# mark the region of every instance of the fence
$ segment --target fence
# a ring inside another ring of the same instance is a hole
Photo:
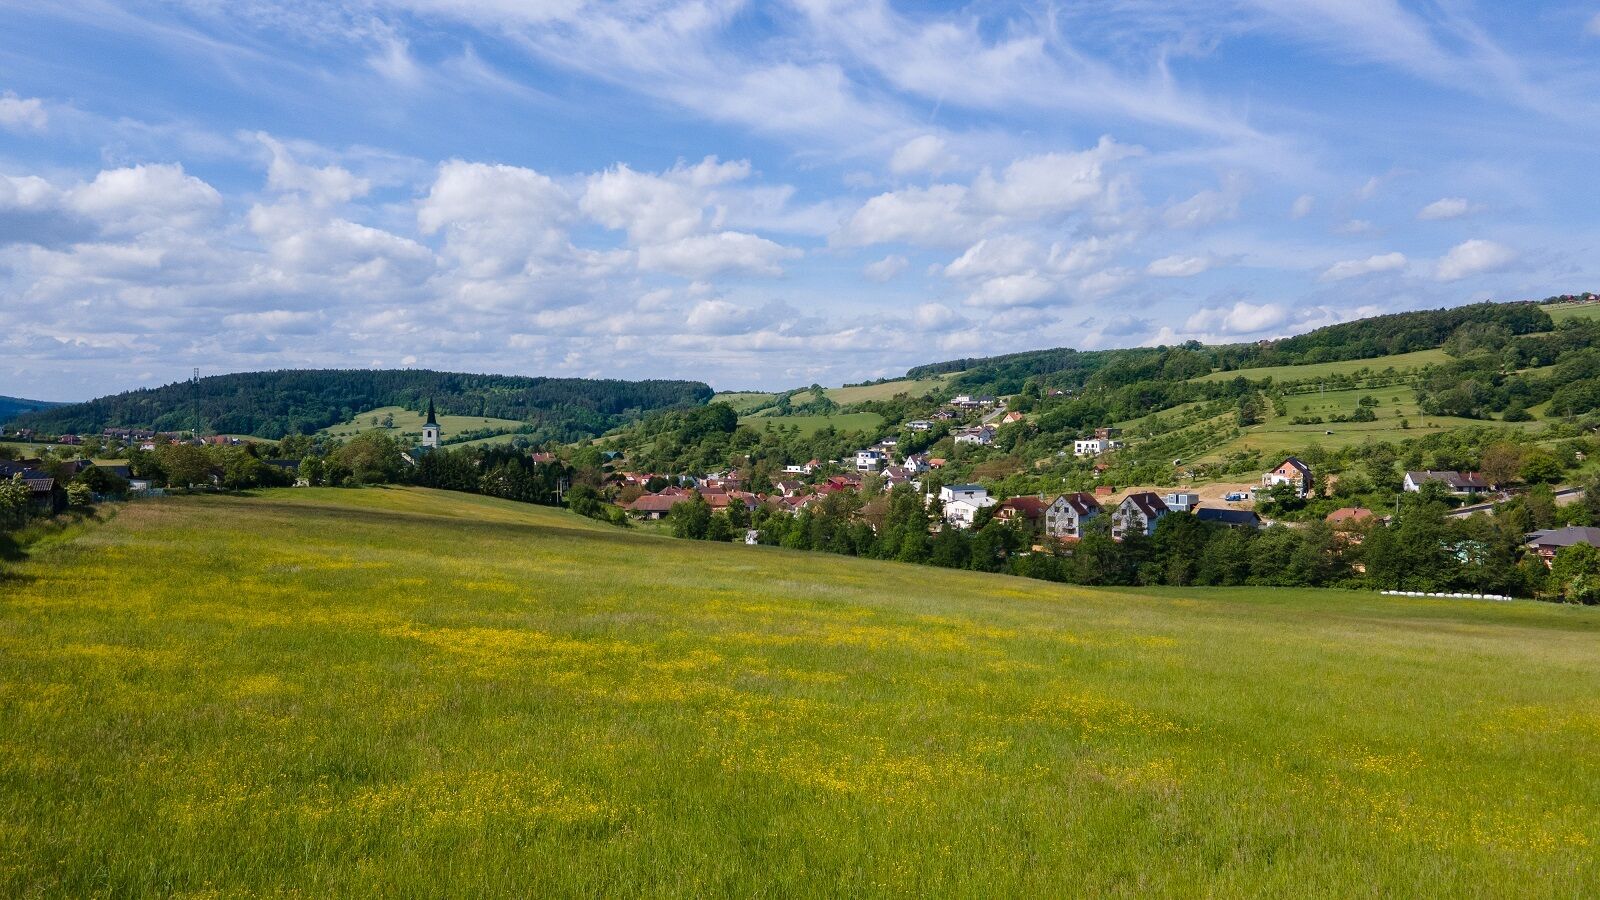
[[[1387,590],[1380,592],[1384,595],[1412,597],[1423,597],[1457,599],[1477,599],[1499,601],[1511,601],[1516,598],[1505,595],[1473,593],[1445,593]]]

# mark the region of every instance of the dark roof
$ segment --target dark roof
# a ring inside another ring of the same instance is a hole
[[[1100,510],[1100,504],[1091,494],[1080,492],[1062,494],[1056,501],[1063,501],[1081,515],[1087,515]]]
[[[1490,486],[1476,473],[1463,473],[1455,471],[1440,471],[1426,470],[1424,471],[1408,471],[1406,474],[1414,484],[1420,485],[1428,481],[1439,481],[1456,490],[1474,488],[1486,489]]]
[[[1027,518],[1032,519],[1040,518],[1048,504],[1043,499],[1033,496],[1021,496],[1007,499],[998,504],[997,511],[1008,510],[1013,510]]]
[[[423,424],[437,426],[434,404],[431,396],[428,403],[426,422]]]
[[[1131,502],[1147,516],[1159,516],[1170,511],[1162,499],[1156,494],[1152,492],[1139,492],[1129,495],[1123,502]]]
[[[1532,546],[1553,547],[1559,548],[1582,544],[1600,547],[1600,528],[1579,526],[1569,526],[1564,528],[1535,531],[1528,535],[1528,544]]]
[[[1194,514],[1198,520],[1233,526],[1244,526],[1259,527],[1261,520],[1254,511],[1219,508],[1197,508]]]

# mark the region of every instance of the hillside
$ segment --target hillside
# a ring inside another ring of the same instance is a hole
[[[298,489],[130,504],[108,522],[34,552],[0,600],[0,832],[7,836],[0,895],[783,895],[803,884],[849,896],[1320,895],[1592,895],[1600,890],[1600,702],[1600,610],[1291,590],[1098,590],[761,548],[679,541],[606,528],[555,510],[419,489]]]
[[[253,435],[274,440],[290,434],[306,434],[353,419],[356,414],[391,405],[419,411],[431,397],[442,412],[452,415],[509,419],[528,424],[534,439],[568,441],[602,433],[654,410],[704,402],[713,392],[704,383],[688,381],[625,381],[468,374],[417,370],[279,370],[216,376],[134,391],[22,415],[12,424],[51,433],[96,433],[109,426]]]
[[[0,422],[4,422],[20,414],[37,410],[43,410],[61,406],[66,404],[56,402],[31,400],[6,396],[0,396]]]

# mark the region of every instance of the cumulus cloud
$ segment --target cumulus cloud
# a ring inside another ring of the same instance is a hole
[[[868,280],[878,283],[884,283],[890,281],[906,269],[909,263],[906,257],[894,253],[863,267],[863,274]]]
[[[706,224],[707,190],[715,186],[748,177],[751,168],[747,161],[720,162],[714,157],[708,157],[694,166],[679,165],[661,175],[637,172],[623,164],[590,177],[580,202],[582,211],[606,227],[626,231],[633,242],[642,243],[676,240],[697,232]]]
[[[1398,251],[1384,254],[1374,255],[1364,259],[1347,260],[1334,263],[1323,272],[1320,277],[1322,281],[1338,281],[1375,273],[1395,271],[1402,269],[1407,265],[1407,258]]]
[[[971,307],[1004,308],[1034,304],[1051,296],[1057,292],[1058,284],[1035,273],[1024,273],[998,276],[982,281],[966,298],[965,303]]]
[[[1147,274],[1157,277],[1174,278],[1191,277],[1200,274],[1212,268],[1212,260],[1206,256],[1194,256],[1172,255],[1155,260],[1149,263],[1146,269]]]
[[[1464,198],[1442,198],[1423,207],[1417,214],[1418,219],[1424,221],[1446,220],[1463,217],[1472,211],[1472,205]]]
[[[1471,239],[1456,245],[1439,260],[1435,270],[1436,278],[1441,281],[1454,281],[1474,275],[1502,270],[1511,266],[1518,258],[1517,252],[1506,246],[1489,240]]]
[[[22,98],[11,91],[0,93],[0,128],[22,130],[43,131],[48,123],[48,114],[39,98]]]
[[[187,174],[180,164],[144,165],[101,171],[91,183],[76,187],[67,194],[68,206],[99,223],[106,231],[114,233],[136,233],[164,229],[188,229],[211,220],[220,212],[223,204],[219,192],[203,180]]]
[[[701,278],[727,271],[736,270],[767,275],[781,274],[781,261],[801,256],[800,251],[752,234],[728,231],[684,237],[674,241],[643,246],[638,249],[638,264],[641,269],[667,272],[693,278]]]
[[[299,163],[283,143],[264,133],[258,133],[257,138],[272,154],[268,170],[268,188],[279,192],[304,194],[311,202],[320,205],[344,203],[367,194],[372,186],[367,179],[357,177],[344,168],[334,165],[318,168]]]
[[[1198,310],[1189,317],[1185,324],[1186,330],[1192,333],[1238,336],[1253,335],[1282,326],[1290,321],[1290,313],[1284,306],[1274,303],[1254,304],[1240,300],[1229,307],[1211,307]]]
[[[900,242],[938,246],[959,242],[977,229],[978,225],[965,209],[967,190],[961,185],[941,184],[884,193],[869,199],[848,218],[836,235],[838,240],[848,245],[865,245]]]
[[[567,249],[566,229],[573,213],[571,199],[551,178],[531,169],[454,160],[441,165],[427,196],[417,205],[418,224],[423,234],[444,233],[446,252],[473,278],[492,278],[526,270],[533,261],[562,253]]]
[[[1221,188],[1201,190],[1186,200],[1171,205],[1163,214],[1163,220],[1169,227],[1191,229],[1205,226],[1237,217],[1241,200],[1245,189],[1242,179],[1228,178]]]
[[[955,167],[957,160],[947,148],[945,140],[937,135],[922,135],[908,141],[896,149],[890,160],[890,170],[898,175],[926,172],[939,175]]]

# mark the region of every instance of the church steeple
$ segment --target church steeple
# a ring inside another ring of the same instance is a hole
[[[428,403],[426,420],[422,428],[422,447],[429,449],[437,448],[440,443],[441,430],[437,422],[433,401],[431,396]]]

